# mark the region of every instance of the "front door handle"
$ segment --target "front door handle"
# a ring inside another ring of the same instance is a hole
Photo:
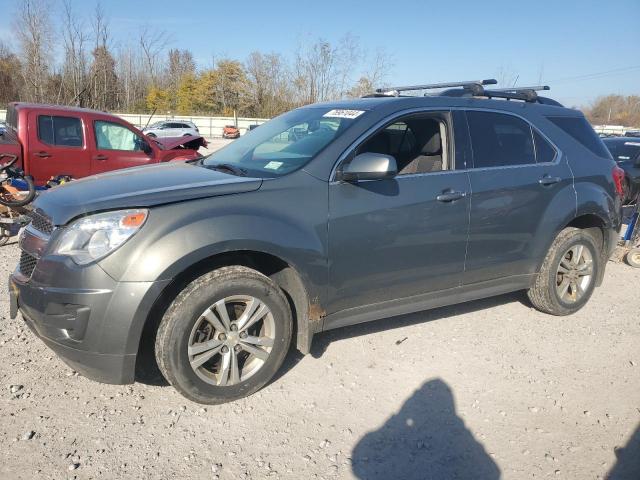
[[[447,203],[455,201],[463,198],[466,196],[466,192],[457,191],[453,191],[449,190],[450,191],[445,191],[437,196],[436,200],[440,202]]]
[[[51,157],[51,154],[48,153],[44,151],[40,151],[40,152],[35,153],[35,156],[42,158],[46,158]]]
[[[109,158],[105,155],[98,154],[98,155],[93,156],[94,160],[103,161],[107,160]]]
[[[538,183],[543,186],[549,186],[560,182],[562,178],[558,177],[552,177],[548,175],[544,176],[538,180]]]

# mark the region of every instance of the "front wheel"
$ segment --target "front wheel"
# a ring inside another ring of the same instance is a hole
[[[528,292],[529,299],[536,308],[543,312],[555,315],[568,315],[577,311],[585,305],[593,293],[600,266],[599,261],[601,257],[599,248],[593,236],[587,231],[575,228],[566,228],[560,232],[551,246],[533,285]]]
[[[192,281],[175,299],[166,312],[158,328],[155,347],[156,358],[159,368],[169,383],[187,398],[195,402],[207,404],[216,404],[228,402],[250,395],[264,386],[274,375],[281,366],[289,347],[292,329],[292,319],[290,307],[281,289],[267,277],[256,271],[243,266],[230,266],[212,271]]]

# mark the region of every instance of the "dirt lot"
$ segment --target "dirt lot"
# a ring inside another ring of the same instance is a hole
[[[366,479],[434,478],[515,479],[536,478],[591,479],[613,474],[613,478],[640,479],[640,299],[638,295],[640,271],[610,262],[605,282],[585,309],[570,318],[555,318],[533,311],[518,293],[325,333],[316,338],[312,356],[290,355],[280,376],[259,394],[232,404],[204,408],[183,399],[168,386],[139,383],[128,386],[101,385],[77,375],[53,355],[18,319],[9,321],[6,295],[0,301],[0,479],[66,478],[154,478],[259,479],[355,478]],[[18,252],[15,244],[0,248],[0,271],[6,276],[16,263]]]

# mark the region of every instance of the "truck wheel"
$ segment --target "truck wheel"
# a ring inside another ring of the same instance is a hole
[[[575,228],[566,228],[559,233],[550,248],[533,285],[528,292],[528,296],[534,307],[543,312],[555,315],[568,315],[574,313],[584,306],[592,295],[599,272],[599,264],[600,252],[595,240],[587,231]]]
[[[252,269],[240,266],[231,266],[217,269],[194,280],[179,293],[164,315],[157,332],[155,347],[156,360],[162,373],[169,383],[188,399],[202,404],[216,404],[228,402],[250,395],[264,386],[274,375],[280,367],[288,351],[292,329],[292,316],[288,302],[280,288],[267,277]]]
[[[640,248],[634,248],[629,251],[626,256],[626,260],[629,265],[635,268],[640,268]]]

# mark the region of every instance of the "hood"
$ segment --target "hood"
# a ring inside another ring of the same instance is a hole
[[[183,136],[179,137],[174,137],[154,138],[153,140],[161,144],[165,150],[171,150],[181,146],[188,143],[198,140],[204,140],[202,136]]]
[[[32,205],[36,208],[44,212],[55,225],[61,225],[78,216],[99,211],[139,207],[148,207],[188,200],[253,191],[259,189],[263,179],[255,178],[239,177],[184,162],[173,162],[126,169],[83,178],[43,192]]]

